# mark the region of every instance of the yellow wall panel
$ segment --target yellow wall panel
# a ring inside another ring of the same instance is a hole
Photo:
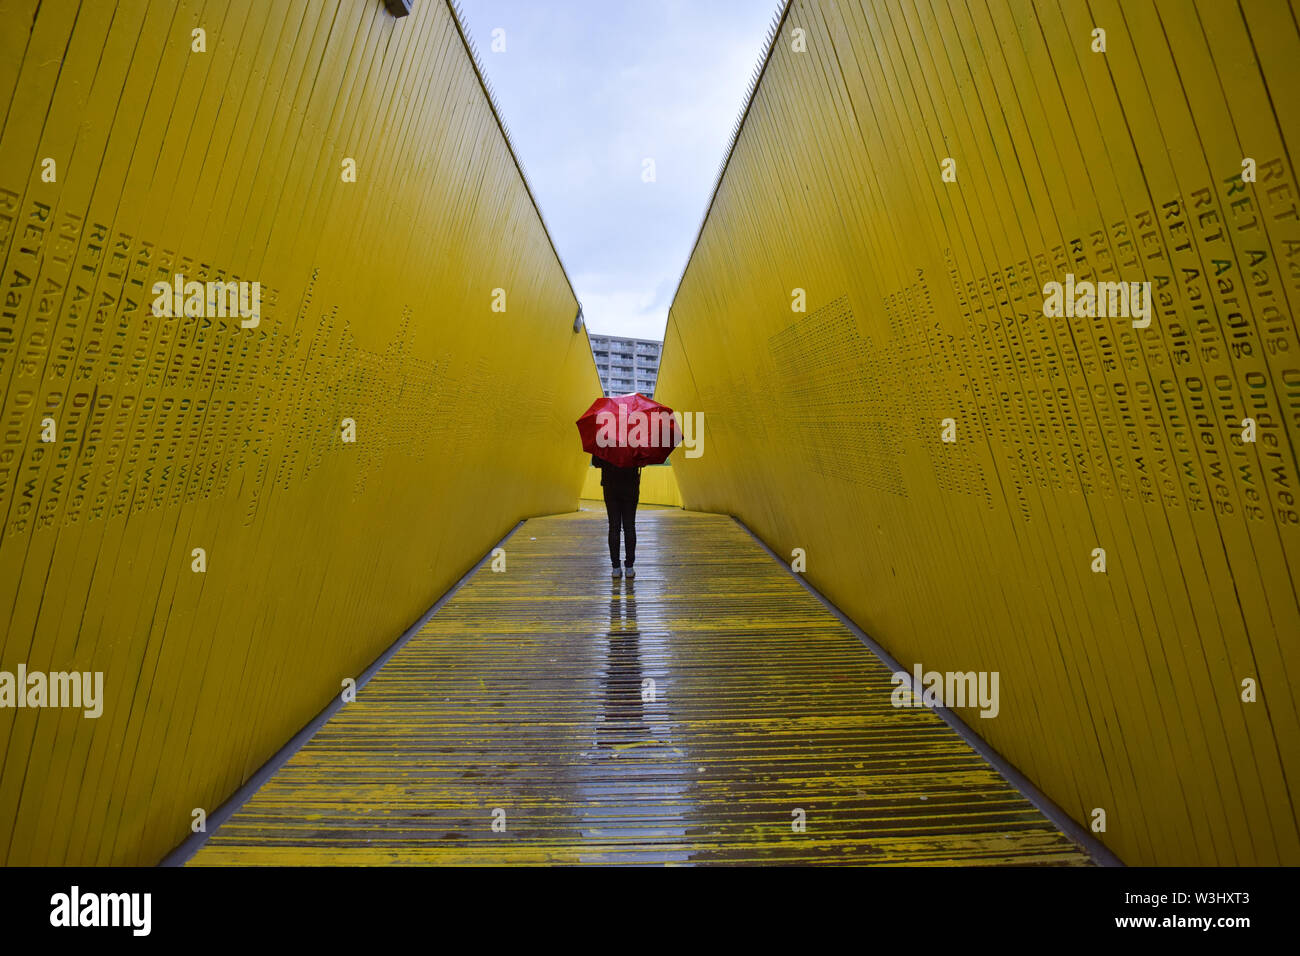
[[[189,834],[192,808],[211,811],[384,649],[521,517],[574,509],[586,469],[571,423],[600,388],[585,336],[572,331],[578,306],[448,5],[430,0],[399,20],[370,0],[74,3],[0,2],[0,99],[7,104],[0,136],[0,516],[0,670],[103,672],[103,715],[87,719],[79,710],[0,707],[0,862],[7,864],[150,864]],[[197,280],[261,282],[260,323],[244,328],[239,318],[154,316],[152,285],[178,274]],[[193,548],[206,550],[206,572],[192,571]],[[355,420],[356,442],[343,442],[342,419]],[[505,289],[506,311],[491,311],[494,289]],[[40,440],[44,418],[55,420],[55,441]],[[356,160],[356,182],[343,180],[344,159]],[[206,51],[193,50],[193,30],[205,30]],[[55,179],[42,179],[44,158],[54,159]]]
[[[1284,2],[918,2],[902,0],[793,0],[777,33],[671,310],[658,395],[675,408],[705,412],[705,455],[674,463],[686,507],[735,513],[782,555],[805,548],[808,578],[909,668],[1000,673],[1001,712],[992,719],[961,709],[966,721],[1085,826],[1105,810],[1103,841],[1130,864],[1300,864],[1294,780],[1300,779],[1300,725],[1294,681],[1300,673],[1300,510],[1296,503],[1300,397],[1300,224],[1292,152],[1300,130],[1291,92],[1300,84],[1300,36]],[[1080,280],[1151,283],[1151,326],[1120,317],[1046,317],[1044,287],[1070,273]],[[1258,423],[1258,441],[1241,441],[1246,417]],[[1257,181],[1242,182],[1243,158],[1255,160]],[[957,442],[942,442],[942,420],[954,420]],[[806,291],[806,312],[792,311],[794,289]],[[1243,702],[1243,680],[1256,683],[1259,698]],[[1095,548],[1106,550],[1105,573],[1093,571]],[[954,160],[955,182],[940,175],[945,158]],[[1096,28],[1105,29],[1105,51],[1094,50]]]

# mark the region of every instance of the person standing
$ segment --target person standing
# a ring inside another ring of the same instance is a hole
[[[639,498],[640,467],[619,467],[592,454],[592,465],[601,469],[601,483],[609,523],[608,538],[613,578],[620,578],[625,573],[628,580],[635,577],[634,564],[636,539],[635,528],[635,513]],[[620,567],[619,553],[620,532],[622,537],[625,551],[625,563]]]

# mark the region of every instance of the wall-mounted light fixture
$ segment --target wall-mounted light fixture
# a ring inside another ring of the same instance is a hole
[[[413,0],[384,0],[385,7],[390,14],[396,17],[404,17],[410,14],[412,8]]]
[[[579,303],[578,310],[573,323],[573,330],[575,333],[579,332],[583,329],[584,325],[583,313],[581,304]]]

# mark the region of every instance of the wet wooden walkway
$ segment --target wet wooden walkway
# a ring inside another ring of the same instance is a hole
[[[482,567],[381,670],[232,816],[190,861],[199,865],[662,863],[1087,864],[1088,858],[932,711],[893,708],[889,670],[729,518],[653,508],[638,513],[638,577],[615,582],[608,576],[604,512],[587,511],[528,520],[506,543],[507,571]]]

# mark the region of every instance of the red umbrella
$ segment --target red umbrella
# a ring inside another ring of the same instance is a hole
[[[635,467],[663,463],[682,439],[682,433],[672,409],[637,393],[626,395],[598,398],[577,421],[584,451],[619,467]]]

